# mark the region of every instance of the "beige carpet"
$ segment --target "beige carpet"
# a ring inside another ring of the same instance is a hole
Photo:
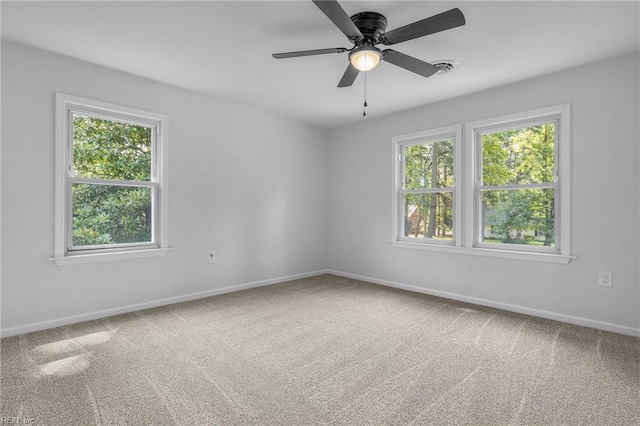
[[[372,424],[549,425],[559,424],[640,425],[640,339],[471,305],[327,275],[316,277],[3,339],[1,343],[1,416],[35,424],[114,425],[296,424]]]

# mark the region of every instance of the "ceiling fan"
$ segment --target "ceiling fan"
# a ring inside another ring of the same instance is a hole
[[[368,71],[377,66],[380,61],[384,61],[426,77],[430,76],[439,71],[439,67],[391,49],[381,50],[374,46],[381,44],[388,46],[465,25],[465,18],[461,11],[456,8],[390,31],[386,33],[387,19],[382,14],[375,12],[361,12],[349,17],[339,3],[335,0],[311,0],[346,36],[354,46],[350,49],[341,47],[290,52],[272,54],[274,58],[279,59],[335,53],[349,52],[349,64],[337,87],[347,87],[353,84],[360,71]]]

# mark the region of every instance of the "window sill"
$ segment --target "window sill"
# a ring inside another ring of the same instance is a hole
[[[83,254],[68,255],[68,256],[47,258],[47,260],[54,261],[57,266],[64,266],[68,265],[92,263],[105,262],[134,259],[157,257],[166,256],[169,251],[173,249],[169,248],[155,248],[153,249],[136,250],[126,251],[110,252]]]
[[[444,245],[429,244],[400,241],[390,241],[391,247],[450,253],[490,257],[550,263],[563,264],[568,264],[571,260],[577,258],[574,256],[550,253],[530,252],[510,250],[502,250],[485,248],[452,246]]]

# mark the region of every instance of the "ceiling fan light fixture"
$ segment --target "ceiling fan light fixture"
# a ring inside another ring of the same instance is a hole
[[[354,68],[360,71],[368,71],[374,68],[378,65],[382,58],[382,52],[378,49],[372,46],[363,46],[355,49],[350,52],[349,57],[350,62]]]

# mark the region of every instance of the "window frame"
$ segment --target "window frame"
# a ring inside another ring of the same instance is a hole
[[[560,124],[561,118],[559,114],[505,123],[495,126],[476,127],[474,134],[476,173],[475,180],[474,209],[475,221],[473,247],[498,248],[505,250],[509,250],[539,252],[560,253],[560,245],[555,241],[555,237],[561,235],[559,221],[554,219],[554,247],[544,247],[508,244],[501,245],[483,242],[483,231],[484,225],[482,215],[482,191],[501,190],[544,189],[554,189],[554,202],[556,217],[561,216],[561,209],[559,185],[559,158]],[[554,182],[544,182],[529,184],[483,185],[483,154],[482,137],[487,134],[543,125],[554,123]]]
[[[576,258],[570,252],[570,210],[571,204],[570,181],[571,174],[570,153],[571,138],[570,103],[547,107],[474,121],[467,122],[463,125],[457,125],[392,137],[393,182],[392,187],[392,234],[390,243],[391,247],[470,255],[565,264]],[[554,243],[555,247],[551,249],[527,246],[505,247],[499,244],[479,243],[480,224],[479,199],[480,190],[478,177],[482,170],[479,163],[481,159],[481,136],[478,141],[479,131],[489,132],[501,129],[517,128],[519,124],[525,124],[547,122],[557,119],[555,146],[555,166],[556,170],[555,189],[556,210]],[[446,244],[412,240],[399,238],[401,234],[400,186],[401,182],[400,148],[402,142],[423,137],[437,137],[452,131],[454,128],[465,136],[456,135],[454,146],[455,189],[454,194],[454,244]]]
[[[56,93],[56,166],[55,189],[55,243],[53,260],[58,265],[128,259],[133,258],[164,256],[169,249],[168,242],[167,212],[168,208],[167,171],[168,116],[161,114],[60,93]],[[152,221],[151,242],[123,243],[105,245],[73,246],[72,233],[72,218],[73,206],[72,187],[74,183],[80,183],[106,185],[117,187],[150,187],[153,217]],[[73,114],[83,115],[151,128],[152,132],[152,160],[150,181],[130,181],[95,178],[85,178],[73,176]]]
[[[400,243],[440,246],[453,246],[460,245],[460,231],[462,223],[458,213],[461,207],[462,193],[460,187],[461,177],[461,168],[456,165],[461,163],[460,143],[462,132],[462,125],[453,125],[444,127],[393,137],[393,157],[395,165],[394,170],[393,201],[393,211],[392,215],[393,227],[392,241]],[[405,191],[410,191],[404,189],[404,178],[405,162],[404,147],[414,145],[439,142],[448,139],[453,139],[454,182],[453,187],[439,188],[431,188],[418,191],[418,193],[451,193],[453,197],[453,225],[451,241],[428,238],[410,238],[404,236],[405,223],[403,211]]]
[[[467,195],[465,199],[467,207],[472,205],[473,213],[467,210],[466,229],[470,232],[466,233],[465,246],[495,251],[521,252],[535,254],[545,254],[572,258],[570,253],[570,105],[569,103],[466,123],[466,137],[469,142],[470,148],[467,153],[470,157],[467,163],[471,165],[469,176],[466,182],[467,186]],[[557,122],[555,129],[556,137],[554,142],[555,162],[555,181],[553,186],[555,201],[555,248],[514,245],[501,245],[481,242],[480,233],[482,229],[480,207],[480,199],[482,175],[482,134],[552,122]]]

